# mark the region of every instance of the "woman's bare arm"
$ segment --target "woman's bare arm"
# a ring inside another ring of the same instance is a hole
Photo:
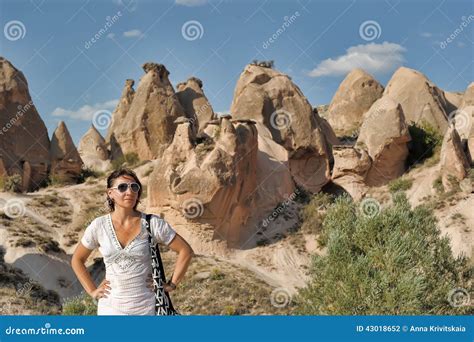
[[[79,242],[73,255],[71,261],[71,265],[76,275],[86,292],[94,298],[96,299],[104,297],[108,294],[110,289],[108,280],[104,280],[97,288],[92,278],[85,265],[86,260],[90,255],[92,251],[83,246],[81,242]]]
[[[177,285],[181,281],[185,274],[192,258],[194,256],[194,252],[189,244],[177,233],[175,237],[172,241],[168,246],[174,251],[179,254],[178,255],[171,281]]]

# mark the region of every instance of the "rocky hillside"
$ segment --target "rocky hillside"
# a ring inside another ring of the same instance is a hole
[[[205,314],[291,314],[294,308],[292,297],[308,283],[311,255],[327,253],[318,241],[320,230],[308,221],[307,212],[323,210],[310,200],[322,194],[347,195],[358,203],[370,203],[382,208],[391,201],[391,193],[405,191],[412,206],[424,204],[434,209],[441,232],[449,238],[453,254],[473,258],[473,186],[474,128],[473,124],[474,82],[463,92],[450,93],[439,88],[420,72],[404,67],[396,71],[385,87],[362,69],[354,70],[343,80],[329,105],[311,104],[291,78],[273,68],[272,63],[253,62],[244,68],[235,87],[230,115],[217,116],[206,97],[202,80],[193,76],[173,87],[166,66],[156,63],[144,63],[144,74],[134,90],[135,80],[127,80],[104,138],[93,125],[84,135],[76,149],[64,121],[60,122],[50,140],[43,122],[30,97],[25,76],[8,61],[0,58],[0,123],[4,128],[0,141],[0,203],[3,209],[0,219],[0,244],[5,250],[0,286],[0,291],[20,304],[16,312],[32,313],[31,300],[18,290],[23,279],[29,279],[57,296],[45,296],[61,310],[72,313],[82,310],[81,288],[69,265],[71,255],[85,228],[92,219],[106,213],[105,198],[106,175],[111,170],[124,165],[135,169],[145,187],[139,210],[160,214],[191,244],[197,255],[183,284],[174,295],[177,305],[184,313]],[[100,255],[97,250],[90,258],[90,269],[97,282],[103,278],[104,270]],[[174,264],[173,253],[165,251],[167,270]],[[22,279],[9,276],[13,271],[21,275]]]

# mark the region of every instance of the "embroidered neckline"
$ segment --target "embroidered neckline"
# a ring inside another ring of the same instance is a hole
[[[138,234],[131,240],[128,242],[126,246],[122,247],[122,246],[117,237],[116,234],[111,216],[111,212],[107,215],[108,227],[111,232],[113,237],[112,239],[114,243],[115,246],[121,251],[126,250],[143,234],[144,218],[144,214],[142,211],[140,221],[140,230]]]

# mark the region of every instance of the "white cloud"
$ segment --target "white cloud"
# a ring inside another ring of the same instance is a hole
[[[425,38],[429,38],[433,36],[433,34],[429,32],[424,32],[420,33],[420,36]]]
[[[203,5],[207,3],[207,0],[175,0],[175,3],[178,5],[182,5],[190,7],[199,6]]]
[[[124,37],[129,38],[142,37],[143,35],[143,34],[140,30],[136,29],[132,29],[134,30],[125,31],[123,34]]]
[[[99,111],[113,111],[120,100],[114,99],[116,100],[110,100],[102,103],[98,103],[91,105],[85,105],[81,107],[77,110],[70,110],[59,107],[56,108],[52,113],[53,116],[69,117],[69,118],[87,121],[91,121],[95,113]]]
[[[359,45],[350,47],[346,50],[346,54],[337,57],[324,60],[314,69],[307,74],[312,77],[331,76],[340,76],[346,74],[355,68],[361,68],[370,73],[377,74],[384,74],[392,71],[402,64],[404,60],[403,53],[407,50],[400,45],[393,43],[385,42],[381,44],[372,43]]]
[[[115,35],[114,33],[109,33],[107,36],[107,38],[112,39],[116,36]]]

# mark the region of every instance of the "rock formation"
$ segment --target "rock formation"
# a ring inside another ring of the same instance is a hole
[[[198,141],[194,135],[190,119],[181,119],[177,121],[178,126],[173,141],[165,151],[157,166],[149,176],[148,189],[148,201],[147,210],[152,212],[161,210],[166,207],[182,211],[183,215],[188,219],[213,225],[214,231],[214,238],[226,241],[229,246],[238,246],[240,241],[245,238],[243,228],[250,216],[255,210],[255,205],[253,193],[257,185],[256,179],[257,151],[257,132],[253,123],[245,122],[232,123],[228,118],[221,118],[215,136]]]
[[[334,157],[334,165],[332,173],[332,182],[342,187],[346,191],[347,191],[354,200],[360,200],[366,193],[368,189],[365,180],[372,163],[371,159],[365,149],[356,146],[339,145],[335,146],[333,151]]]
[[[83,162],[75,146],[68,130],[64,122],[60,121],[52,137],[50,149],[50,157],[51,165],[50,176],[55,177],[62,181],[76,181],[81,172]]]
[[[185,82],[179,83],[177,86],[177,96],[185,112],[187,117],[191,119],[196,132],[201,132],[204,128],[207,122],[216,118],[213,110],[202,89],[203,85],[201,80],[192,76]]]
[[[474,158],[474,83],[471,83],[468,87],[464,93],[460,104],[458,109],[454,111],[451,115],[451,122],[454,124],[463,144],[463,146],[466,146],[468,160],[473,164]]]
[[[408,155],[408,149],[407,144],[411,139],[401,105],[392,100],[389,97],[385,96],[375,102],[365,116],[356,145],[366,150],[372,161],[371,167],[369,169],[365,179],[366,184],[370,186],[377,186],[385,184],[391,180],[397,178],[402,175],[405,170],[405,161]]]
[[[469,163],[462,146],[460,137],[455,128],[454,125],[450,125],[444,137],[441,149],[440,160],[440,168],[443,186],[447,190],[452,189],[454,185],[453,182],[456,183],[462,180],[467,176],[469,168]]]
[[[135,94],[134,85],[134,80],[130,79],[127,79],[120,99],[118,104],[112,115],[110,124],[105,140],[109,144],[108,149],[110,152],[110,159],[116,159],[122,156],[123,154],[119,144],[116,139],[114,132],[119,131],[122,129],[121,127],[127,124],[126,117],[129,110]]]
[[[330,150],[326,137],[310,104],[299,88],[292,82],[288,76],[270,68],[249,64],[243,71],[237,83],[231,108],[232,118],[237,119],[249,119],[254,120],[266,127],[272,140],[284,147],[287,151],[290,170],[292,176],[296,184],[312,192],[318,192],[329,179],[329,168]]]
[[[93,170],[105,172],[108,168],[110,166],[109,153],[104,139],[96,128],[92,124],[91,126],[81,139],[78,146],[78,151],[83,161],[85,166]]]
[[[46,179],[48,175],[50,143],[46,126],[38,113],[30,95],[27,81],[22,72],[17,69],[5,58],[0,57],[0,158],[2,162],[4,171],[8,177],[18,173],[22,178],[21,190],[26,191],[36,190]]]
[[[174,121],[185,113],[168,78],[169,73],[165,66],[157,63],[144,63],[143,68],[145,73],[140,82],[135,93],[132,92],[130,83],[126,85],[118,106],[115,112],[117,118],[113,117],[114,126],[106,136],[110,137],[108,142],[111,146],[112,154],[117,154],[118,148],[122,154],[135,152],[141,160],[148,160],[160,157],[173,138],[176,127]],[[131,98],[133,98],[127,113],[123,115]]]
[[[393,75],[386,87],[384,94],[389,96],[396,102],[400,103],[407,122],[408,123],[412,122],[421,124],[426,123],[436,129],[443,135],[448,126],[448,114],[445,110],[448,106],[445,96],[443,91],[437,87],[421,73],[415,70],[404,67],[400,67]]]
[[[382,96],[384,90],[383,86],[370,75],[361,69],[354,69],[348,74],[338,88],[329,106],[328,113],[328,120],[331,126],[339,136],[351,134],[359,129],[363,118],[363,114],[368,111],[371,106],[376,100]]]

